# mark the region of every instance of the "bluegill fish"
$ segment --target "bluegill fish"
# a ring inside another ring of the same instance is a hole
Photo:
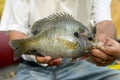
[[[57,13],[59,14],[54,14],[42,19],[35,22],[32,27],[31,31],[33,35],[34,36],[25,39],[15,40],[10,41],[10,45],[14,50],[14,60],[18,59],[22,54],[30,55],[47,56],[51,56],[53,59],[61,57],[64,58],[77,58],[82,56],[87,53],[94,47],[95,41],[95,40],[92,33],[81,23],[74,19],[71,15],[64,13]]]

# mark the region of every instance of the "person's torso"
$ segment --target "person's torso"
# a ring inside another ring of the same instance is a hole
[[[87,26],[89,25],[89,20],[92,6],[93,0],[29,0],[29,6],[30,4],[29,9],[30,9],[29,16],[29,25],[32,26],[34,22],[38,20],[53,14],[58,13],[64,12],[68,13],[74,17],[74,18],[82,23]]]

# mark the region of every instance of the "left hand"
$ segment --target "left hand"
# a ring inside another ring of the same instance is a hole
[[[115,39],[116,37],[116,29],[113,23],[111,22],[113,21],[109,21],[105,20],[106,21],[102,21],[96,24],[96,40],[97,38],[98,42],[100,42],[105,46],[101,46],[104,47],[108,46],[108,49],[103,50],[102,48],[101,50],[101,47],[91,50],[90,57],[91,55],[91,61],[100,66],[104,66],[110,64],[116,59],[117,59],[117,56],[115,54],[117,53],[115,52],[119,50],[116,49],[116,50],[109,51],[111,50],[110,46],[113,45],[114,42],[116,44],[111,48],[113,49],[114,48],[115,49],[117,45],[114,41],[112,44],[111,43],[107,38],[109,37]],[[111,45],[107,45],[110,44],[111,44]]]
[[[119,43],[115,40],[111,38],[107,37],[107,41],[106,42],[104,47],[104,45],[99,47],[99,49],[108,54],[109,55],[113,56],[120,57],[120,43]]]
[[[101,40],[105,40],[101,42],[104,44],[102,45],[96,49],[91,50],[91,61],[99,66],[104,66],[110,64],[116,59],[117,59],[118,55],[120,55],[120,49],[119,51],[120,47],[120,44],[116,41],[113,39],[107,37],[103,37],[105,38]]]
[[[93,49],[91,52],[91,56],[90,54],[91,60],[89,60],[99,66],[105,66],[111,64],[116,58],[117,57],[112,55],[106,54],[109,52],[104,52],[98,49]],[[110,54],[112,54],[111,52]]]

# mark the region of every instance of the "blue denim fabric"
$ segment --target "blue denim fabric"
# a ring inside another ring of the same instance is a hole
[[[35,66],[33,67],[25,64],[21,64],[19,65],[19,69],[16,76],[15,80],[120,80],[120,71],[116,70],[112,70],[105,67],[99,67],[84,60],[85,61],[81,60],[77,60],[76,62],[72,62],[68,63],[68,62],[59,66],[52,66],[54,67],[46,66],[48,67],[38,66],[37,67]],[[65,59],[64,62],[66,62]]]

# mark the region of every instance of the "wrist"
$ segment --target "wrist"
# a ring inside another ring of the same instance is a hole
[[[116,31],[115,27],[111,21],[101,21],[103,22],[99,22],[96,26],[96,36],[102,35],[112,38],[114,38],[115,40],[116,36]]]

